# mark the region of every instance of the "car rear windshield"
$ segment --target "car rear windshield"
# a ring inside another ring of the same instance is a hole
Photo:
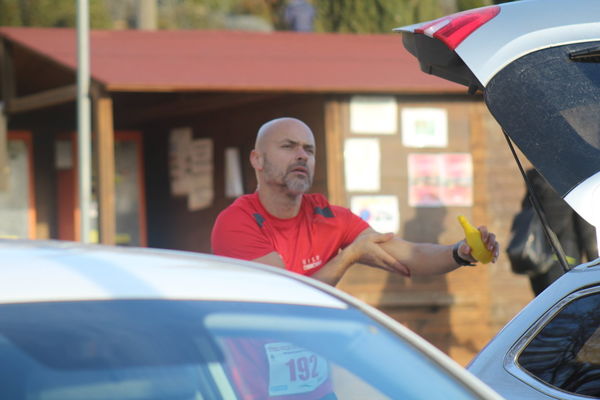
[[[489,82],[485,92],[485,100],[492,114],[524,154],[536,167],[562,197],[582,181],[600,170],[600,59],[599,55],[600,41],[565,45],[536,51],[520,58],[503,69]]]
[[[435,363],[390,331],[355,309],[334,309],[304,306],[234,302],[123,300],[16,304],[0,306],[0,398],[57,400],[86,399],[102,400],[173,399],[265,399],[292,400],[315,399],[468,399],[477,398]]]

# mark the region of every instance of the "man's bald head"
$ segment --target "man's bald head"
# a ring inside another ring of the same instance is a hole
[[[287,133],[297,133],[304,134],[314,145],[314,137],[310,128],[302,121],[296,118],[285,117],[281,118],[277,118],[267,122],[260,127],[258,131],[255,143],[255,149],[259,151],[264,151],[266,145],[269,141],[278,140]]]

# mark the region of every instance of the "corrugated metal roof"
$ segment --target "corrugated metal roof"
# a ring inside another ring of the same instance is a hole
[[[183,30],[175,31],[96,31],[91,32],[91,70],[93,78],[102,83],[111,91],[263,91],[349,93],[374,92],[427,93],[438,92],[466,92],[464,87],[420,72],[416,59],[405,51],[399,35],[367,35],[277,32],[272,33],[232,31]],[[0,35],[69,68],[76,69],[76,31],[72,29],[50,28],[19,28],[1,27]]]

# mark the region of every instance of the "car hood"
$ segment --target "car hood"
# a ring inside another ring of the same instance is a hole
[[[584,218],[596,227],[600,227],[600,120],[600,22],[597,17],[600,13],[600,0],[528,0],[482,8],[432,21],[395,29],[403,34],[403,46],[419,60],[422,71],[466,85],[471,92],[482,90],[487,107],[508,136],[555,190]],[[452,38],[462,31],[464,37],[458,42]]]

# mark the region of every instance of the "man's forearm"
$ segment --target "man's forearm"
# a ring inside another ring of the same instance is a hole
[[[443,274],[457,269],[459,266],[453,257],[452,253],[454,245],[444,245],[428,243],[416,243],[408,242],[397,237],[387,242],[379,244],[382,248],[410,270],[411,276],[423,276]]]
[[[350,267],[350,266],[356,262],[355,255],[347,251],[340,251],[336,256],[329,261],[317,271],[309,276],[330,285],[335,286]],[[262,257],[252,260],[252,261],[277,267],[282,269],[286,269],[284,262],[280,255],[276,252],[272,252]]]
[[[355,259],[351,258],[349,254],[343,250],[342,250],[315,273],[309,276],[310,277],[330,285],[335,286],[347,271],[356,261]]]

